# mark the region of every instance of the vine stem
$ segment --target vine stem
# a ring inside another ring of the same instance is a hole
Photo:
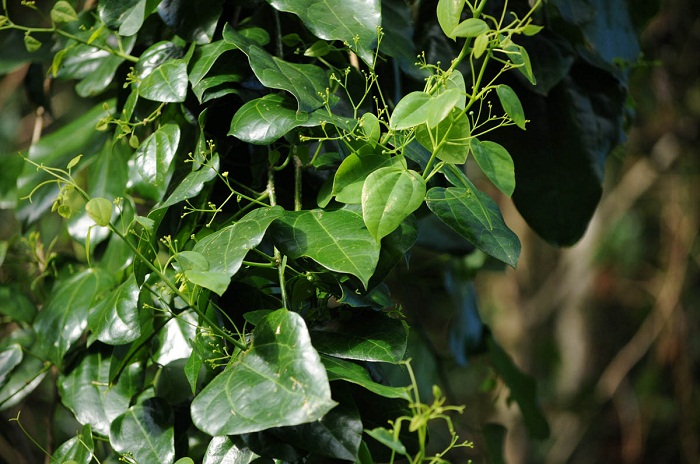
[[[274,257],[278,272],[278,277],[283,307],[288,308],[288,299],[286,289],[286,283],[285,272],[287,257],[282,255],[278,248],[274,246]],[[268,169],[268,178],[267,189],[271,207],[272,206],[276,206],[276,198],[274,182],[274,171],[271,165]]]

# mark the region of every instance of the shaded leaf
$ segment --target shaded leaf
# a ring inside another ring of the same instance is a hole
[[[169,123],[159,127],[155,132],[145,139],[129,161],[129,178],[128,187],[134,189],[142,195],[155,200],[160,200],[164,195],[174,170],[174,159],[180,140],[180,129],[177,124]]]
[[[506,113],[518,127],[524,130],[526,121],[522,106],[518,97],[512,89],[512,88],[504,84],[502,84],[497,86],[496,91],[501,104]]]
[[[368,176],[363,185],[362,196],[362,208],[363,218],[368,229],[377,241],[394,231],[406,218],[422,204],[425,198],[426,186],[425,182],[419,173],[411,170],[398,170],[393,167],[384,167],[375,171]]]
[[[0,410],[5,410],[18,404],[36,389],[43,380],[48,371],[43,361],[33,356],[26,356],[19,365],[13,369],[11,375],[0,389]]]
[[[395,438],[392,432],[387,429],[379,427],[371,430],[364,430],[367,434],[387,447],[393,451],[408,456],[407,451],[405,447],[401,442],[399,438]]]
[[[471,186],[470,188],[454,187],[447,188],[435,187],[428,191],[426,201],[429,208],[444,222],[454,230],[487,254],[513,267],[517,264],[521,246],[518,238],[506,225],[496,204],[484,193]]]
[[[0,388],[4,386],[14,368],[20,364],[23,358],[23,354],[21,346],[15,342],[7,348],[0,352]]]
[[[140,387],[141,369],[137,364],[133,364],[126,368],[116,384],[110,385],[109,375],[112,358],[105,358],[100,353],[87,355],[69,374],[60,377],[57,383],[63,405],[72,411],[77,421],[85,425],[90,425],[93,430],[103,435],[108,435],[110,425],[115,419],[129,408],[132,396],[136,394]]]
[[[319,38],[327,40],[339,40],[346,43],[369,65],[373,65],[374,58],[372,49],[377,40],[377,29],[381,24],[380,0],[345,0],[340,2],[328,0],[267,0],[273,7],[279,10],[293,13],[299,16],[310,31]]]
[[[327,376],[318,354],[312,346],[304,320],[297,314],[281,309],[267,315],[254,329],[251,348],[230,365],[209,384],[194,400],[191,407],[192,420],[199,429],[214,436],[254,432],[280,426],[296,425],[320,419],[337,404],[331,400]]]
[[[52,456],[53,460],[63,463],[89,464],[92,460],[94,449],[94,443],[90,426],[86,424],[78,436],[73,437],[59,446]]]
[[[139,311],[138,302],[140,291],[134,274],[130,274],[126,281],[110,292],[108,296],[100,303],[89,311],[88,322],[88,328],[92,332],[87,343],[92,343],[96,340],[112,345],[118,345],[131,342],[139,338],[141,334],[142,312]]]
[[[410,395],[408,389],[404,387],[394,387],[383,385],[373,381],[366,369],[355,363],[335,357],[325,356],[320,357],[326,369],[329,381],[341,380],[356,384],[378,395],[389,398],[398,398],[410,401]]]
[[[199,0],[195,2],[187,0],[163,0],[158,5],[158,13],[164,23],[173,29],[176,34],[188,41],[200,43],[207,43],[212,40],[216,27],[216,25],[222,12],[222,6],[223,0]]]
[[[374,312],[363,312],[347,320],[332,320],[320,325],[312,327],[311,334],[314,346],[321,353],[337,357],[372,362],[379,362],[398,363],[403,359],[406,350],[408,333],[405,322],[391,318],[382,313]]]
[[[198,242],[192,250],[200,253],[206,258],[209,264],[209,271],[215,273],[222,273],[229,277],[225,283],[222,278],[203,286],[221,295],[226,289],[231,277],[237,273],[247,253],[261,242],[266,230],[275,219],[282,217],[284,210],[278,206],[269,208],[259,208],[253,211],[234,224],[223,228],[209,235]]]
[[[200,167],[200,168],[189,173],[179,183],[165,201],[157,205],[153,210],[166,208],[196,196],[201,192],[206,183],[214,179],[217,175],[217,171],[219,167],[219,158],[218,154],[214,154],[207,164]]]
[[[173,462],[175,457],[174,442],[174,433],[172,412],[167,404],[159,398],[150,398],[141,403],[134,405],[121,415],[117,417],[111,425],[109,435],[110,443],[116,451],[123,453],[130,453],[136,462],[169,464]]]
[[[113,285],[113,277],[108,273],[99,269],[89,269],[79,273],[68,279],[57,284],[43,309],[39,313],[34,324],[40,350],[52,362],[60,369],[63,356],[68,350],[81,336],[87,325],[89,309],[102,292]]]
[[[530,435],[534,438],[542,440],[547,438],[550,433],[549,425],[538,403],[535,380],[518,369],[508,355],[490,334],[486,339],[492,366],[510,389],[511,396],[518,404],[522,413],[525,425]]]
[[[346,273],[356,276],[366,286],[376,266],[379,255],[379,245],[366,227],[360,214],[346,209],[332,211],[315,210],[295,212],[287,212],[273,224],[272,230],[273,238],[283,253],[294,259],[304,256],[312,259],[331,271]]]
[[[145,19],[152,14],[155,10],[159,0],[106,0],[98,3],[98,13],[102,21],[109,27],[113,29],[117,29],[120,36],[130,36],[136,34],[140,29]]]
[[[476,138],[472,138],[469,143],[471,150],[478,165],[491,182],[506,195],[511,196],[515,189],[515,176],[513,160],[507,150],[501,145],[495,142],[489,141],[480,141]]]
[[[291,63],[271,55],[258,45],[237,32],[227,25],[224,29],[224,40],[233,44],[247,55],[252,69],[256,76],[264,86],[288,91],[297,99],[300,111],[310,112],[323,106],[324,101],[321,95],[325,95],[329,82],[325,71],[316,65]]]

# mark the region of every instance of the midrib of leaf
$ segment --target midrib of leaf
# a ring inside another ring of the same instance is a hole
[[[141,423],[136,417],[133,410],[128,411],[133,417],[138,426],[138,427],[142,432],[142,434],[146,440],[147,444],[148,442],[149,447],[156,459],[157,460],[153,462],[158,462],[159,459],[160,461],[160,457],[157,452],[152,442],[149,438],[149,436],[145,429],[142,427]]]
[[[356,273],[360,275],[360,270],[355,263],[351,258],[340,245],[338,239],[337,241],[325,226],[318,220],[317,216],[312,214],[313,219],[317,222],[322,229],[323,229],[327,236],[331,238],[332,242],[345,258],[347,260],[351,263]]]
[[[158,70],[163,78],[163,80],[167,85],[171,92],[171,95],[178,97],[177,91],[175,89],[171,84],[170,82],[164,73],[162,67],[159,67]]]

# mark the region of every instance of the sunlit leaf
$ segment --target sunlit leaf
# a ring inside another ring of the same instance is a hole
[[[155,200],[160,200],[164,194],[174,170],[173,160],[180,141],[180,129],[177,124],[169,123],[158,128],[155,132],[145,139],[129,161],[129,182],[127,186],[136,190],[141,194]]]
[[[298,314],[281,309],[267,315],[254,329],[251,348],[231,364],[196,396],[191,407],[192,420],[197,428],[211,435],[235,435],[263,430],[273,427],[296,425],[320,419],[337,404],[331,400],[326,371],[311,343],[304,321]]]
[[[342,380],[359,385],[376,394],[384,397],[404,399],[408,401],[411,399],[408,389],[404,387],[394,387],[383,385],[372,380],[367,370],[361,366],[353,362],[329,356],[322,356],[322,361],[326,369],[330,381]]]
[[[477,18],[468,18],[461,22],[447,35],[452,38],[459,37],[472,38],[488,32],[490,29],[486,22]]]
[[[362,196],[362,208],[363,218],[368,229],[377,241],[394,231],[404,220],[410,214],[422,204],[425,197],[426,185],[424,180],[419,173],[411,170],[399,170],[393,167],[384,167],[375,171],[368,176],[363,185]]]
[[[410,93],[401,99],[396,106],[390,118],[390,125],[397,130],[404,130],[427,122],[429,105],[431,101],[431,96],[425,92],[419,91]]]
[[[416,130],[416,138],[419,143],[432,152],[434,152],[437,158],[443,161],[456,164],[464,164],[468,156],[471,131],[468,115],[462,114],[456,109],[450,115],[433,129],[428,129],[426,125],[418,126]],[[429,132],[433,134],[432,139]]]
[[[113,203],[105,198],[97,198],[93,198],[89,200],[85,207],[88,215],[98,226],[108,226],[111,220]]]
[[[23,354],[21,346],[15,343],[0,352],[0,389],[4,386],[13,369],[20,364],[23,358]]]
[[[288,212],[274,223],[272,229],[273,237],[279,248],[292,259],[304,256],[312,259],[331,271],[353,274],[366,286],[376,266],[379,255],[379,245],[366,227],[360,214],[346,209],[333,211],[314,210],[297,212]]]
[[[65,23],[77,20],[78,16],[75,10],[72,5],[68,2],[64,0],[58,0],[55,4],[51,10],[50,15],[52,20],[56,23]]]
[[[452,38],[452,31],[456,28],[459,23],[461,14],[465,4],[464,0],[439,0],[437,7],[437,18],[440,26],[445,35]]]
[[[360,204],[362,200],[362,190],[365,180],[371,173],[380,168],[388,166],[395,166],[405,168],[405,162],[399,157],[392,157],[376,154],[360,155],[353,153],[346,157],[342,162],[336,171],[332,189],[332,195],[336,196],[336,200],[342,203],[351,204]]]
[[[142,79],[138,87],[138,91],[140,96],[146,99],[161,102],[182,102],[185,100],[188,86],[187,65],[185,61],[181,59],[172,59],[159,66]]]
[[[232,276],[237,273],[247,253],[261,242],[266,230],[274,220],[282,216],[283,212],[282,207],[274,207],[270,208],[259,208],[253,211],[234,224],[223,228],[199,241],[192,250],[204,255],[209,264],[208,272],[222,273],[228,276],[228,282],[221,278],[209,283],[203,281],[198,284],[221,295],[225,291]]]
[[[299,16],[312,33],[321,39],[332,40],[339,40],[348,44],[367,63],[371,65],[375,62],[372,49],[377,40],[377,29],[381,24],[380,0],[345,0],[340,2],[327,0],[266,0],[274,7],[279,10],[293,13]]]
[[[205,453],[202,464],[249,464],[258,457],[254,452],[246,448],[239,448],[233,443],[229,437],[225,436],[213,437],[208,446]]]

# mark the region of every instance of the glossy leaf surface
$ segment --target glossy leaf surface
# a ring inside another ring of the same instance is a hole
[[[297,314],[281,309],[267,315],[255,328],[251,347],[212,381],[193,401],[191,411],[193,422],[200,429],[214,436],[254,432],[273,427],[296,425],[320,419],[337,404],[331,400],[327,376],[318,354],[313,347],[304,320]]]
[[[348,43],[367,64],[374,64],[374,58],[372,49],[377,40],[377,29],[381,24],[380,0],[347,0],[340,2],[328,0],[267,0],[272,6],[281,11],[291,12],[299,16],[312,33],[320,38],[328,40],[338,40]]]
[[[322,361],[325,367],[330,381],[342,380],[359,385],[378,395],[389,398],[398,398],[410,401],[410,395],[407,389],[403,387],[393,387],[374,382],[365,368],[353,362],[330,356],[322,356]]]
[[[109,293],[105,299],[89,311],[88,322],[88,327],[92,333],[89,338],[90,344],[96,340],[113,345],[129,343],[139,338],[141,334],[142,317],[138,307],[138,302],[140,290],[136,282],[135,275],[131,274],[126,281]]]
[[[444,222],[454,230],[487,254],[513,267],[517,264],[521,246],[518,237],[506,226],[499,209],[489,196],[473,188],[451,187],[447,188],[439,187],[431,188],[427,194],[426,201],[429,208]]]
[[[92,461],[94,449],[94,443],[90,426],[86,424],[83,428],[80,434],[70,439],[59,446],[51,457],[61,463],[67,463],[88,464]]]
[[[280,249],[291,258],[308,257],[330,270],[355,275],[366,286],[376,266],[379,255],[379,245],[364,224],[361,214],[346,209],[333,211],[314,210],[298,212],[286,212],[273,226],[272,230],[274,239]]]
[[[188,84],[187,69],[187,65],[185,61],[181,59],[172,59],[160,65],[142,79],[139,85],[138,90],[140,96],[146,99],[161,102],[183,102],[186,96]]]
[[[174,170],[173,163],[176,151],[180,141],[180,128],[175,124],[170,123],[162,126],[141,143],[138,149],[129,161],[129,169],[130,173],[128,187],[133,188],[143,195],[154,200],[160,200],[164,195]]]
[[[156,462],[166,464],[172,463],[175,457],[174,440],[174,430],[172,422],[172,412],[169,406],[162,399],[152,398],[131,407],[125,412],[116,418],[110,427],[109,439],[116,451],[124,453],[129,452],[137,462]]]

